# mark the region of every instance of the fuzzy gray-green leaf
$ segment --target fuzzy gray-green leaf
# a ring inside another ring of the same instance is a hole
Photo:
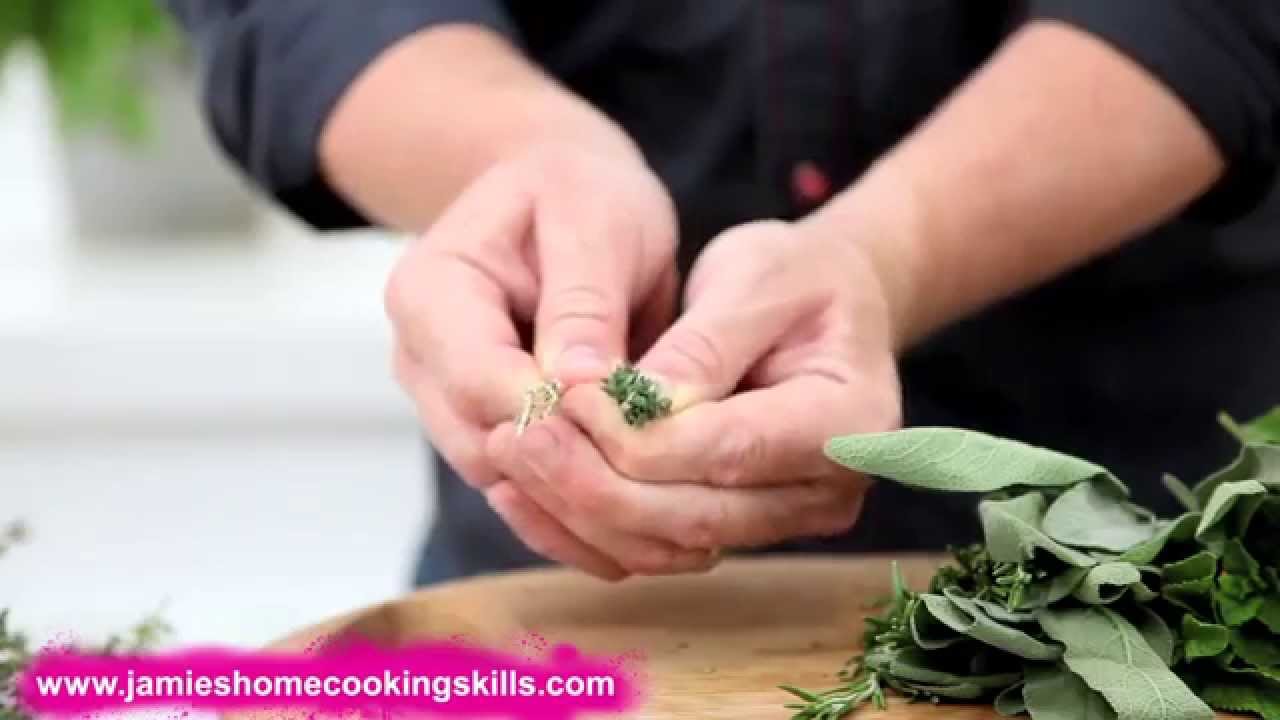
[[[1268,490],[1260,481],[1252,479],[1223,483],[1216,487],[1205,507],[1204,514],[1196,533],[1196,537],[1202,537],[1219,522],[1224,519],[1234,506],[1244,497],[1265,494]]]
[[[997,713],[1006,718],[1013,717],[1027,713],[1027,706],[1023,697],[1023,681],[1006,688],[997,695],[993,702],[993,706]]]
[[[907,648],[894,655],[888,665],[888,672],[898,679],[910,682],[934,685],[949,685],[968,684],[991,690],[998,690],[1018,681],[1020,674],[1016,672],[1010,672],[982,675],[971,674],[963,675],[932,667],[930,653],[919,649]]]
[[[1141,573],[1136,566],[1125,562],[1108,562],[1096,566],[1090,569],[1084,580],[1073,592],[1074,597],[1084,603],[1094,605],[1110,604],[1123,596],[1130,586],[1141,582]]]
[[[1098,564],[1098,560],[1080,551],[1070,548],[1055,541],[1043,532],[1042,525],[1045,508],[1045,501],[1042,493],[1032,492],[1007,500],[990,500],[981,502],[979,509],[988,551],[993,559],[999,562],[1021,562],[1033,558],[1038,550],[1048,553],[1066,564],[1078,567],[1091,567]]]
[[[1219,486],[1227,483],[1248,480],[1256,480],[1269,487],[1280,487],[1280,446],[1251,444],[1242,448],[1232,463],[1225,468],[1208,476],[1193,488],[1193,492],[1202,507],[1207,507],[1211,497]]]
[[[1020,630],[999,623],[991,619],[975,605],[963,606],[952,599],[941,595],[925,594],[920,597],[933,617],[956,632],[966,635],[978,641],[1025,659],[1036,660],[1054,660],[1061,656],[1061,648],[1040,641]]]
[[[1165,474],[1162,478],[1162,482],[1166,489],[1179,503],[1188,512],[1199,512],[1203,508],[1191,489],[1176,476],[1171,474]]]
[[[1054,540],[1071,547],[1123,552],[1151,538],[1156,533],[1156,526],[1136,514],[1123,496],[1108,483],[1093,481],[1078,484],[1067,490],[1049,506],[1043,520],[1043,531]]]
[[[949,647],[965,640],[967,636],[956,631],[936,618],[930,611],[924,601],[915,605],[909,621],[910,630],[914,641],[918,647],[927,650],[936,650]]]
[[[851,435],[833,439],[826,444],[826,453],[833,461],[856,471],[889,479],[904,485],[930,490],[953,492],[986,493],[1016,486],[1063,487],[1103,475],[1118,487],[1123,487],[1106,469],[1093,463],[1048,449],[968,430],[954,428],[920,427],[885,433]]]
[[[1022,694],[1027,708],[1033,720],[1116,720],[1116,713],[1101,694],[1091,688],[1078,676],[1062,664],[1048,665],[1029,665],[1026,670],[1026,679]]]
[[[1151,538],[1127,550],[1117,559],[1140,565],[1145,565],[1156,561],[1169,544],[1187,542],[1192,540],[1202,517],[1201,513],[1186,513],[1172,521],[1163,524]]]
[[[1159,656],[1166,666],[1173,666],[1177,641],[1172,631],[1162,617],[1147,607],[1139,607],[1134,611],[1134,615],[1131,620],[1150,648]]]
[[[1071,595],[1087,576],[1089,568],[1071,566],[1053,575],[1048,579],[1035,582],[1027,589],[1022,607],[1026,608],[1039,609],[1049,606]]]
[[[1214,712],[1188,688],[1147,644],[1137,629],[1117,613],[1105,607],[1047,610],[1041,617],[1042,627],[1051,637],[1065,645],[1064,663],[1090,687],[1103,695],[1121,720],[1212,720]]]

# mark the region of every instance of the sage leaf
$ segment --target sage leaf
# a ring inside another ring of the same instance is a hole
[[[1092,481],[1078,484],[1068,489],[1050,505],[1043,519],[1043,531],[1053,540],[1071,547],[1123,552],[1151,538],[1157,532],[1154,525],[1139,518],[1122,495],[1111,486],[1102,482]]]
[[[936,684],[916,683],[908,682],[904,684],[908,693],[918,693],[927,696],[934,696],[954,700],[976,700],[988,695],[990,691],[972,683]]]
[[[1190,488],[1177,477],[1171,474],[1165,474],[1162,478],[1162,482],[1166,489],[1179,503],[1188,512],[1198,512],[1203,509],[1200,503]]]
[[[1159,656],[1166,666],[1174,665],[1175,650],[1177,642],[1173,632],[1162,617],[1147,607],[1139,607],[1135,612],[1135,616],[1131,620],[1150,648]]]
[[[917,602],[914,607],[909,622],[912,638],[917,646],[926,650],[936,650],[949,647],[965,640],[966,636],[956,631],[936,618],[928,608],[926,602]]]
[[[954,631],[968,636],[978,641],[1022,658],[1032,660],[1055,660],[1061,656],[1063,650],[1055,645],[1047,644],[1032,637],[1023,631],[997,623],[984,613],[975,605],[963,607],[950,598],[935,594],[924,594],[920,598],[933,616]]]
[[[1088,574],[1089,568],[1081,567],[1069,567],[1045,580],[1038,581],[1030,585],[1024,595],[1022,607],[1036,609],[1040,609],[1056,603],[1072,594]]]
[[[1117,613],[1106,607],[1094,607],[1044,611],[1041,617],[1042,626],[1049,636],[1066,646],[1062,661],[1091,688],[1101,694],[1122,720],[1212,720],[1214,712],[1182,683],[1147,644],[1137,629]]]
[[[1085,578],[1072,593],[1074,597],[1084,603],[1094,605],[1110,604],[1123,596],[1130,586],[1141,583],[1141,573],[1136,566],[1125,562],[1112,562],[1098,565],[1090,569]]]
[[[1151,538],[1127,550],[1117,559],[1139,565],[1146,565],[1156,561],[1170,543],[1184,543],[1192,540],[1199,525],[1202,515],[1198,513],[1187,513],[1170,522],[1163,524]]]
[[[1027,708],[1033,720],[1116,720],[1116,712],[1101,694],[1091,688],[1078,676],[1062,664],[1049,665],[1032,665],[1025,668],[1026,679],[1022,694]]]
[[[1202,507],[1207,508],[1211,497],[1220,485],[1248,480],[1255,480],[1268,487],[1280,487],[1280,446],[1251,444],[1243,447],[1232,463],[1225,468],[1208,476],[1193,488],[1193,492]]]
[[[904,485],[933,491],[986,493],[1017,486],[1064,487],[1097,477],[1105,477],[1119,488],[1125,487],[1104,468],[1093,463],[1051,450],[970,430],[940,427],[918,427],[883,433],[852,435],[831,439],[825,446],[826,455],[835,462],[858,472],[887,478]]]
[[[1041,529],[1045,508],[1044,495],[1038,492],[1032,492],[1007,500],[986,500],[979,504],[979,511],[989,554],[997,562],[1017,563],[1032,559],[1038,549],[1046,552],[1066,564],[1078,567],[1093,567],[1099,561],[1085,553],[1063,545],[1049,537]]]
[[[1019,682],[1006,688],[995,697],[993,704],[995,711],[1004,717],[1013,717],[1027,713],[1027,707],[1023,697],[1024,682]]]
[[[1242,497],[1266,494],[1267,488],[1256,480],[1250,479],[1234,482],[1225,482],[1218,486],[1211,495],[1196,533],[1197,538],[1205,536],[1215,525],[1225,518],[1227,514]]]
[[[1035,610],[1011,610],[1002,604],[989,601],[973,599],[974,603],[995,620],[1005,623],[1014,624],[1025,624],[1037,622]],[[943,591],[949,597],[953,594],[949,588]]]
[[[1010,672],[982,675],[961,675],[932,667],[929,654],[918,649],[907,648],[896,654],[888,663],[888,672],[900,680],[939,686],[967,684],[990,690],[1002,689],[1019,680],[1022,675],[1018,672]]]
[[[1159,593],[1155,592],[1144,580],[1130,585],[1129,590],[1130,594],[1136,602],[1144,605],[1159,597]],[[1150,572],[1144,568],[1142,572]],[[1158,569],[1156,573],[1158,576]]]
[[[1184,646],[1184,655],[1189,660],[1206,657],[1215,657],[1227,649],[1230,637],[1227,627],[1212,623],[1203,623],[1190,614],[1185,614],[1182,619],[1181,630]]]

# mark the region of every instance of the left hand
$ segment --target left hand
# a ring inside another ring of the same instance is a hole
[[[766,546],[789,539],[840,534],[856,523],[868,481],[828,460],[822,453],[825,442],[836,435],[893,429],[900,421],[900,399],[888,302],[873,264],[849,239],[812,235],[792,224],[765,222],[740,226],[722,235],[707,248],[689,280],[687,311],[637,365],[662,383],[674,397],[676,414],[637,431],[624,424],[613,402],[593,386],[574,387],[566,393],[558,415],[537,424],[518,439],[507,424],[490,437],[489,452],[517,486],[542,489],[529,495],[556,506],[547,510],[583,523],[664,540],[685,548],[709,550]],[[649,574],[669,572],[658,558],[615,558],[621,564]]]

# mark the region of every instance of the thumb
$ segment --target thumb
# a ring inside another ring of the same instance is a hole
[[[721,287],[712,285],[699,292],[686,312],[655,344],[637,364],[638,369],[653,377],[665,386],[677,411],[698,403],[722,399],[732,393],[752,367],[770,352],[804,314],[805,308],[788,298],[754,286],[734,285]]]

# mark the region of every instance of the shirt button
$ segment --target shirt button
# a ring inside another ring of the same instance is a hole
[[[791,187],[794,198],[798,205],[808,207],[815,207],[828,200],[831,195],[832,189],[830,178],[812,162],[803,162],[794,166],[791,173]]]

